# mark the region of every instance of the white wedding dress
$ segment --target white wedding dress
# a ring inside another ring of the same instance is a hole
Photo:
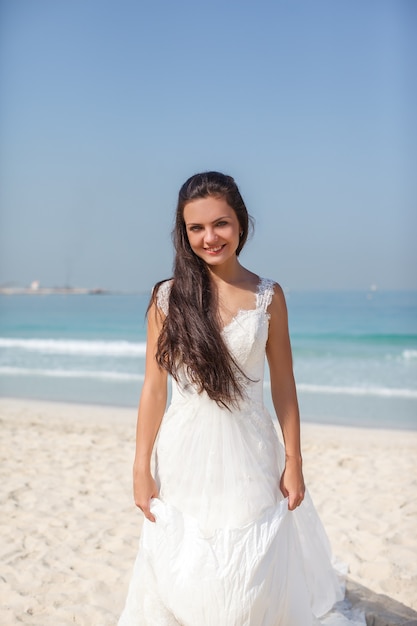
[[[354,617],[342,603],[339,610],[328,613],[335,603],[343,598],[340,582],[332,566],[330,549],[326,535],[308,494],[300,507],[291,513],[279,489],[280,477],[284,467],[284,449],[278,439],[272,418],[263,405],[263,386],[265,354],[269,320],[267,309],[273,294],[273,281],[262,279],[259,283],[253,310],[241,310],[222,331],[223,338],[234,358],[251,381],[245,382],[246,396],[238,410],[222,409],[204,393],[199,394],[184,376],[178,384],[173,383],[172,400],[161,424],[155,450],[155,476],[160,489],[159,498],[152,501],[151,508],[157,523],[145,520],[125,608],[118,626],[310,626],[314,624],[357,626],[366,622],[359,616]],[[170,284],[169,280],[159,288],[158,305],[167,315]]]

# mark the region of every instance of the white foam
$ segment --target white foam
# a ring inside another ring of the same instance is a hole
[[[417,359],[417,350],[413,349],[407,349],[402,352],[402,354],[403,358],[407,360]]]
[[[145,377],[141,374],[135,374],[110,371],[69,370],[55,369],[34,369],[26,368],[4,367],[0,367],[0,375],[21,376],[37,376],[44,377],[67,378],[84,378],[119,381],[121,382],[128,381],[143,381]]]
[[[146,350],[146,343],[137,342],[139,343],[124,341],[90,341],[70,339],[69,340],[59,339],[34,339],[4,338],[0,338],[0,348],[17,349],[46,354],[73,355],[96,356],[106,356],[141,357],[145,356]]]
[[[405,398],[417,399],[417,390],[404,388],[394,388],[370,386],[335,386],[308,384],[298,384],[297,387],[298,391],[309,393],[344,395],[363,396],[367,396]]]

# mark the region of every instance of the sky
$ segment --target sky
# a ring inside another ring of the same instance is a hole
[[[234,176],[255,223],[255,233],[240,256],[242,263],[254,272],[275,279],[288,289],[367,289],[374,284],[383,289],[417,289],[417,3],[413,0],[178,0],[70,0],[0,0],[0,285],[24,286],[37,279],[44,286],[69,285],[125,291],[147,291],[155,281],[171,276],[173,255],[171,233],[178,191],[183,182],[195,172],[215,169]]]

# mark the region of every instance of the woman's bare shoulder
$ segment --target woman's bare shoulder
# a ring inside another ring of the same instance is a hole
[[[286,319],[287,314],[287,310],[285,294],[283,289],[279,283],[273,280],[270,280],[272,292],[271,302],[268,308],[268,312],[273,316],[277,316],[282,319],[283,315]]]
[[[151,304],[157,307],[165,316],[168,314],[169,304],[169,298],[173,282],[173,278],[169,279],[165,279],[156,283],[152,289]]]

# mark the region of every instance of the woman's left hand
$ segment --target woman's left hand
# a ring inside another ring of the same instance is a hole
[[[288,506],[289,510],[293,510],[301,504],[304,498],[305,490],[304,480],[303,477],[301,460],[295,459],[287,459],[284,471],[281,477],[280,486],[281,491],[285,497],[288,497]]]

